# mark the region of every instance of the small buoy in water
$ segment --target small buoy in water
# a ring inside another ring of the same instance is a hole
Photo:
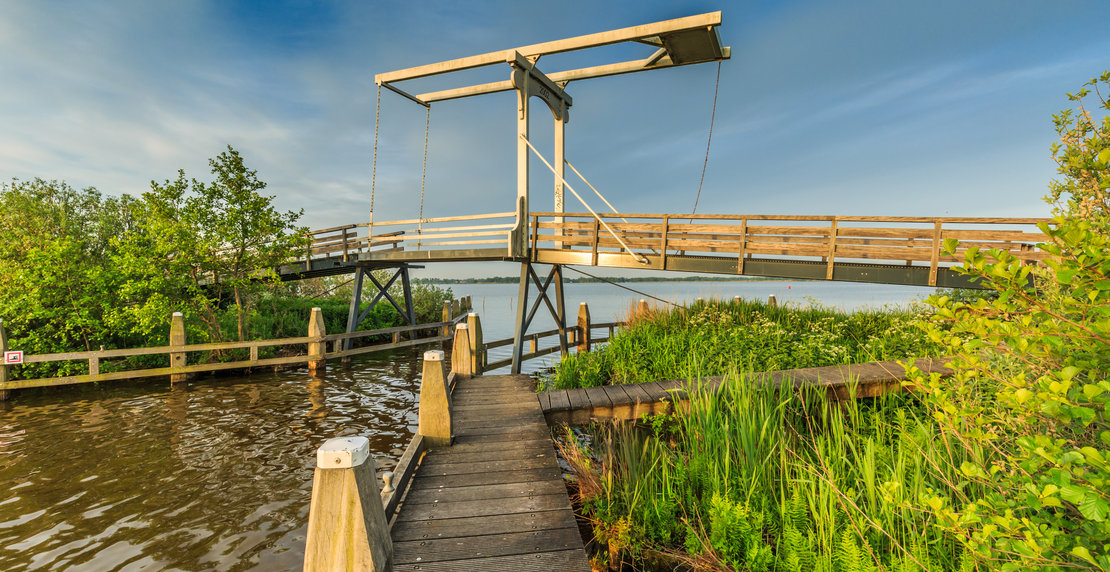
[[[788,288],[789,291],[791,289],[791,285],[788,285],[787,289]]]

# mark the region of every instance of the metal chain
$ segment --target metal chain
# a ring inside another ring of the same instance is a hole
[[[373,226],[374,204],[376,188],[376,167],[378,155],[379,128],[380,124],[381,94],[381,86],[379,83],[377,88],[374,137],[372,167],[371,195],[370,208],[370,217],[368,233],[368,242],[367,246],[368,250],[372,246],[370,237],[373,237]]]
[[[420,235],[422,230],[423,210],[425,192],[425,188],[427,165],[427,161],[429,142],[430,116],[430,104],[426,108],[426,123],[422,172],[419,213],[418,218],[418,229],[417,234]],[[418,238],[417,249],[421,245]]]
[[[719,59],[716,79],[714,97],[712,109],[711,119],[704,162],[695,203],[691,214],[695,214],[699,202],[708,162],[716,111],[721,67],[721,62]]]

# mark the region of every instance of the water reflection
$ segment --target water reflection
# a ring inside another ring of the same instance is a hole
[[[420,349],[355,359],[349,369],[332,362],[324,378],[312,378],[302,371],[203,381],[169,387],[168,383],[123,384],[19,394],[0,408],[0,551],[0,570],[74,569],[89,570],[165,569],[170,570],[270,570],[301,568],[316,446],[329,437],[359,434],[369,437],[380,468],[391,468],[416,427],[416,404]]]

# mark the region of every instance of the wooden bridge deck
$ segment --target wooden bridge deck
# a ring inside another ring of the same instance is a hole
[[[549,430],[530,378],[520,375],[474,377],[458,381],[453,392],[451,407],[455,439],[452,447],[430,450],[422,460],[392,527],[395,570],[450,571],[481,570],[591,570],[587,559],[550,438]]]

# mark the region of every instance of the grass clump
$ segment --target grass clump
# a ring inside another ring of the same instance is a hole
[[[804,308],[772,307],[756,301],[726,302],[711,300],[668,311],[650,309],[645,312],[630,311],[626,326],[606,345],[591,352],[568,356],[559,363],[552,374],[541,380],[540,389],[545,390],[721,375],[734,370],[743,372],[825,366],[936,355],[938,347],[913,323],[922,311],[889,309],[844,313],[830,308],[815,306]]]
[[[692,388],[689,411],[649,423],[595,426],[590,446],[570,437],[562,446],[577,476],[578,501],[594,524],[595,536],[607,549],[595,556],[599,565],[669,568],[681,563],[698,570],[884,570],[959,569],[968,567],[961,545],[936,526],[933,516],[912,506],[917,498],[965,481],[953,467],[953,452],[948,442],[938,439],[934,421],[918,407],[905,407],[910,397],[894,395],[867,402],[851,399],[836,407],[826,404],[823,394],[755,387],[740,374],[730,374],[718,390]]]

